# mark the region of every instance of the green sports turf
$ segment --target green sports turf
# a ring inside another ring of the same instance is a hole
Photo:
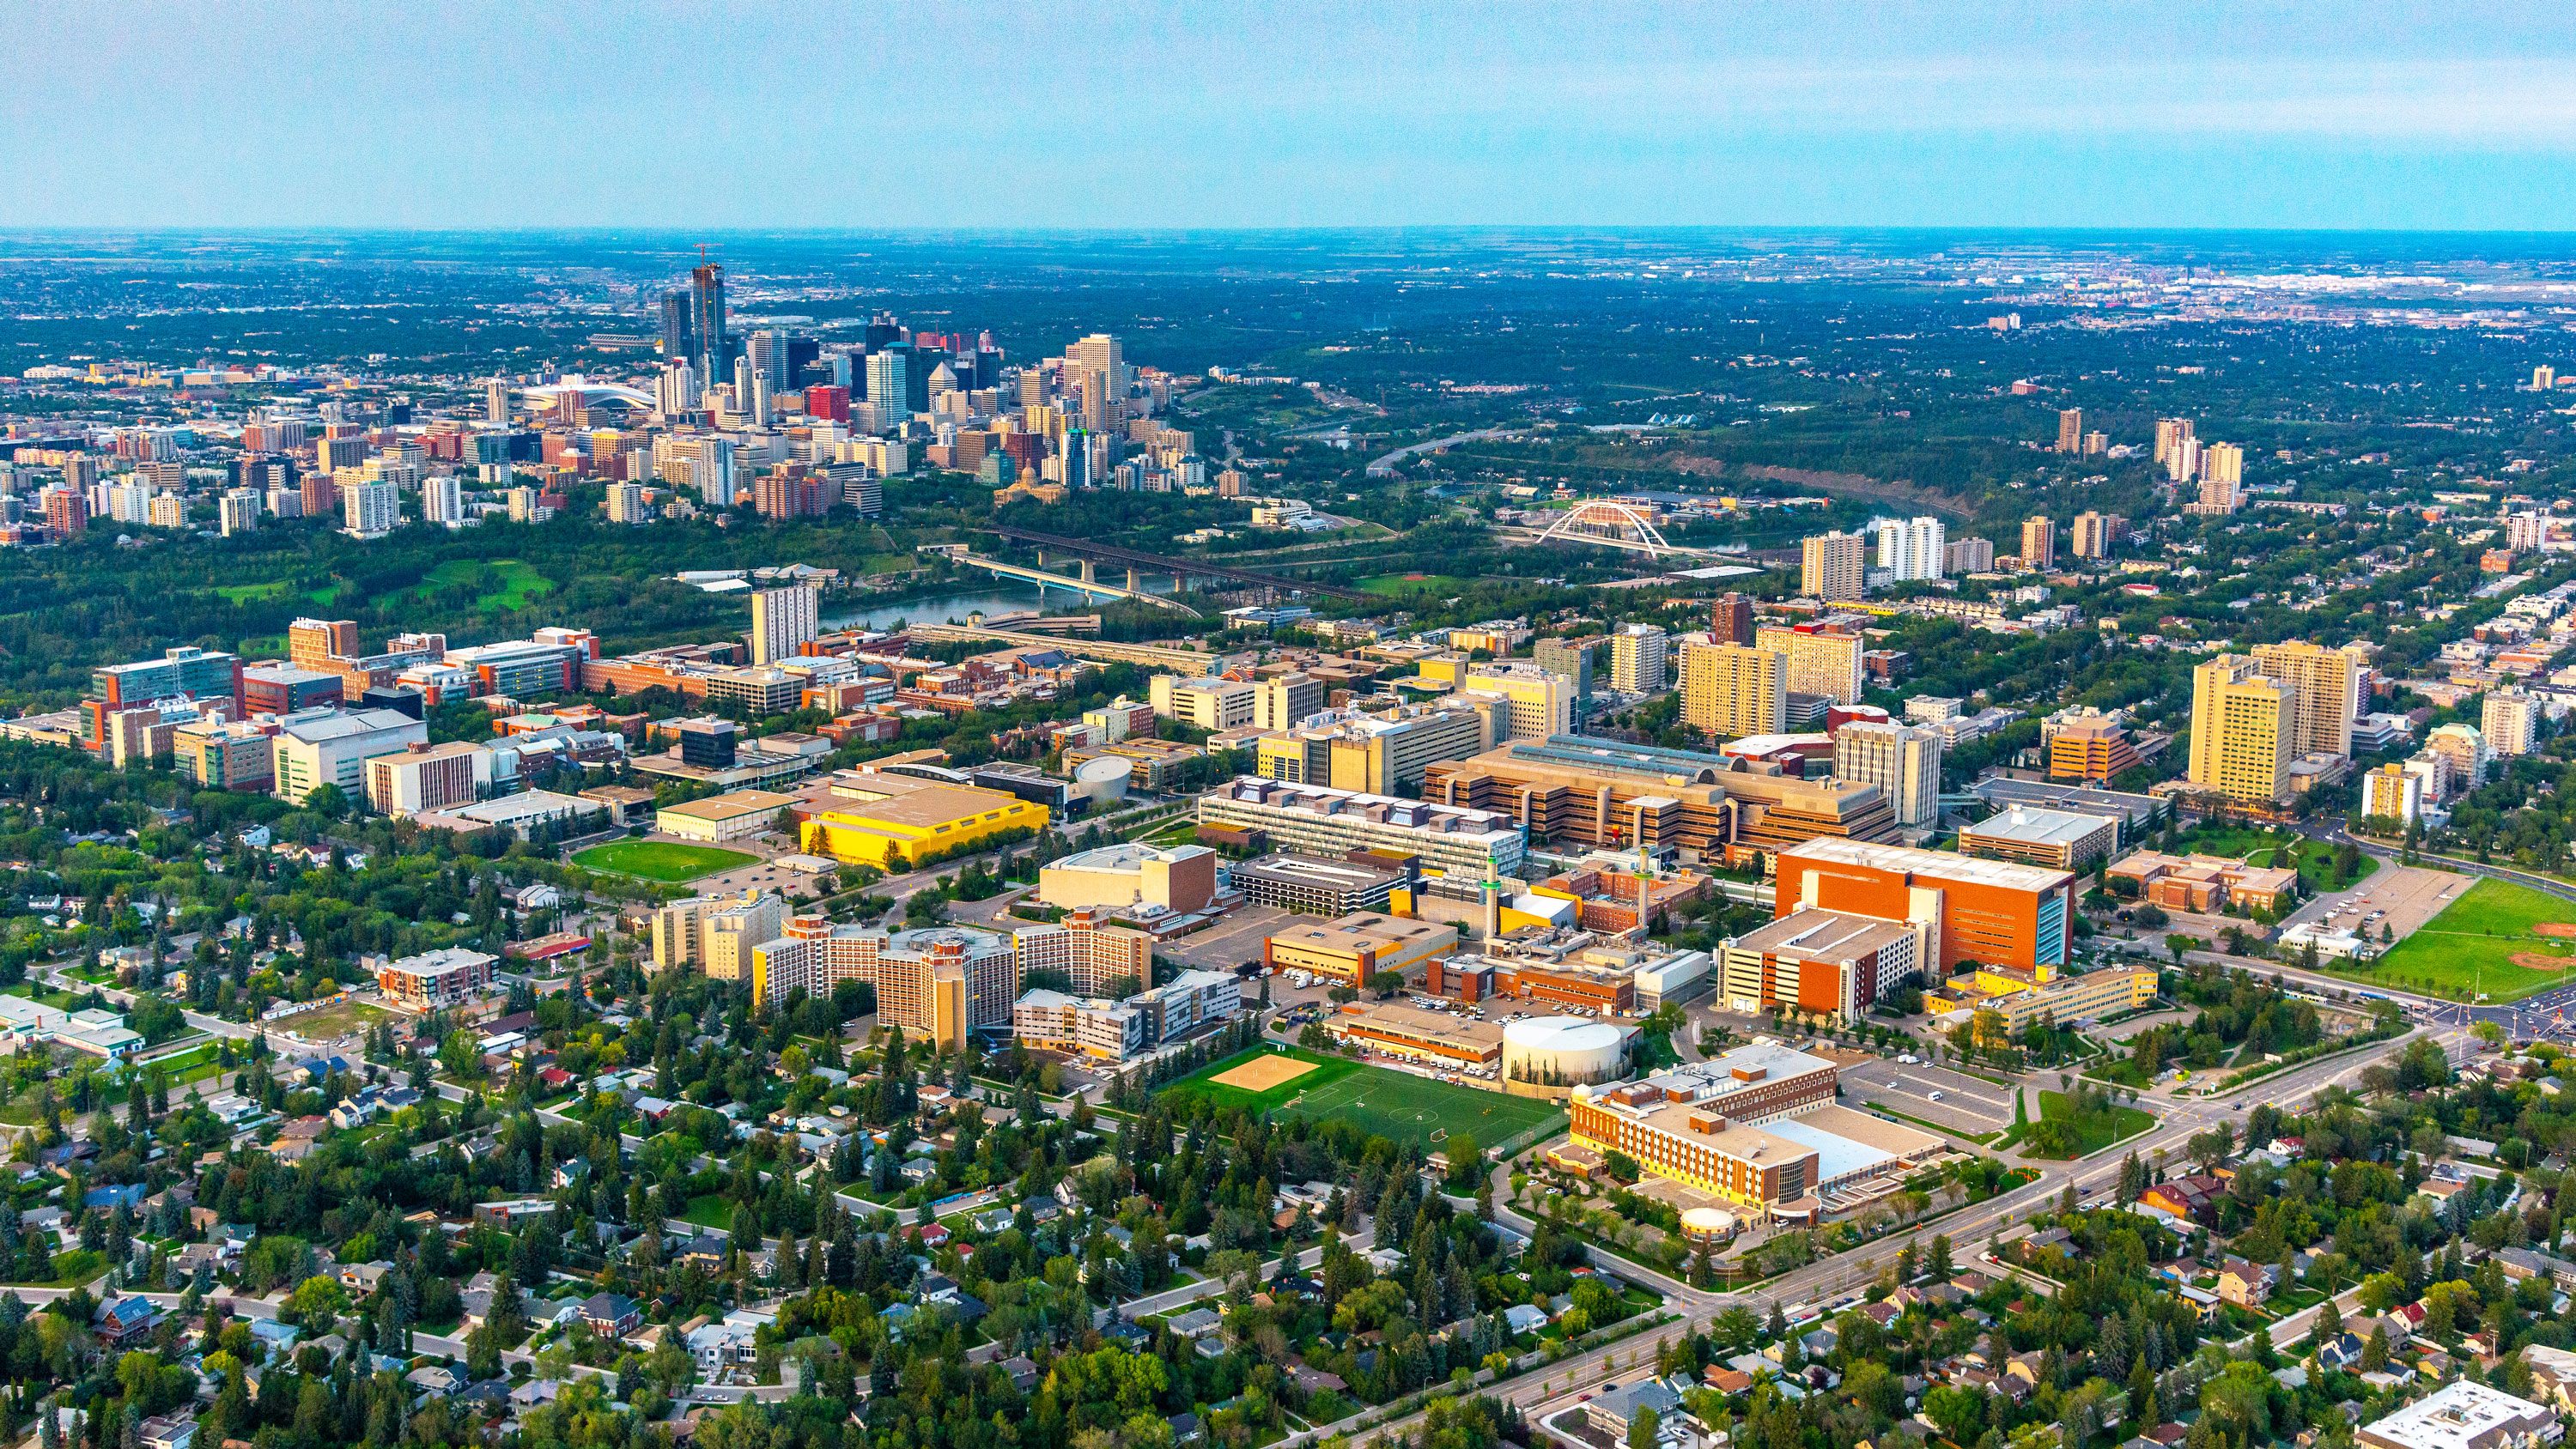
[[[617,841],[580,852],[573,857],[574,863],[590,870],[623,874],[659,881],[676,883],[758,862],[759,857],[727,849],[648,840]]]
[[[1452,1132],[1464,1132],[1485,1148],[1562,1115],[1557,1103],[1446,1083],[1292,1048],[1290,1055],[1320,1064],[1317,1070],[1267,1092],[1255,1093],[1206,1081],[1241,1064],[1266,1047],[1232,1057],[1174,1085],[1172,1089],[1204,1093],[1219,1106],[1240,1106],[1267,1114],[1348,1121],[1368,1133],[1435,1151]]]

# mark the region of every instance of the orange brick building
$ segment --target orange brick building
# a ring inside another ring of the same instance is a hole
[[[1805,906],[1888,920],[1929,923],[1937,944],[1935,959],[1925,963],[1926,975],[1937,981],[1966,961],[1999,966],[2064,966],[2073,940],[2074,875],[2038,866],[1838,839],[1818,839],[1784,852],[1778,857],[1775,916],[1786,916]]]
[[[2049,773],[2053,777],[2106,781],[2140,763],[2140,757],[2125,728],[2108,720],[2086,720],[2065,725],[2050,742]]]

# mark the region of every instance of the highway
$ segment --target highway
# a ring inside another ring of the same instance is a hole
[[[1369,477],[1392,477],[1395,466],[1408,456],[1428,452],[1443,451],[1460,443],[1517,436],[1520,429],[1494,428],[1461,433],[1443,438],[1401,447],[1372,459],[1365,468]]]

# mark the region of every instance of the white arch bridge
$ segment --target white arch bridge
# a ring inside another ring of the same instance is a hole
[[[1542,543],[1556,541],[1598,544],[1659,558],[1670,556],[1698,557],[1700,550],[1670,544],[1643,512],[1626,502],[1599,499],[1581,502],[1551,524],[1535,541]]]

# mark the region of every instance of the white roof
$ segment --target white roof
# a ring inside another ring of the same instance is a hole
[[[1782,860],[1855,865],[1980,883],[2027,891],[2040,891],[2073,880],[2069,873],[2031,865],[1831,837],[1821,837],[1801,843],[1781,853]]]
[[[2406,1449],[2488,1449],[2509,1435],[2516,1436],[2555,1424],[2555,1416],[2549,1409],[2482,1384],[2459,1381],[2362,1429],[2365,1439]]]

